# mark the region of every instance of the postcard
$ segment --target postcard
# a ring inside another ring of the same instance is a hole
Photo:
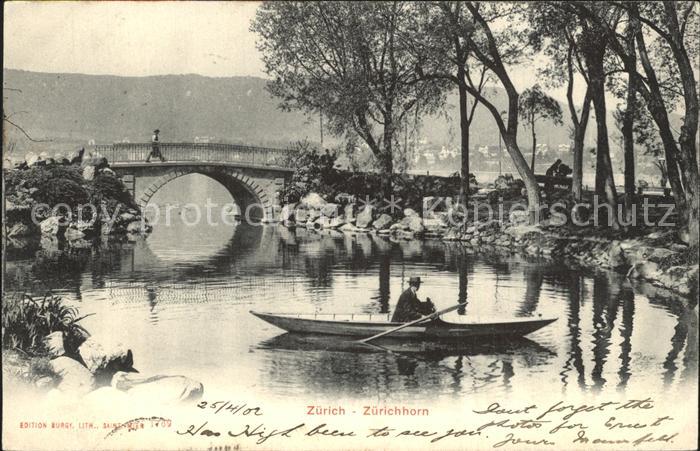
[[[4,4],[3,121],[2,444],[7,450],[366,450],[554,449],[649,450],[696,449],[698,440],[698,38],[700,11],[696,2],[328,2],[12,1]]]

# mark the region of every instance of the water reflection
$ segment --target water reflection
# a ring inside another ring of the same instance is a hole
[[[487,385],[501,383],[507,388],[514,374],[513,359],[523,363],[523,369],[533,368],[544,365],[557,354],[553,351],[527,338],[469,343],[408,342],[389,338],[381,339],[372,344],[361,344],[342,337],[320,337],[285,333],[260,343],[256,348],[270,351],[268,364],[272,375],[280,365],[288,367],[284,381],[270,381],[274,384],[282,382],[286,385],[303,385],[303,381],[312,379],[317,388],[327,392],[344,385],[373,385],[377,383],[377,372],[382,375],[381,384],[387,386],[399,385],[411,392],[425,386],[426,382],[434,386],[440,386],[445,375],[450,375],[450,382],[444,389],[465,393],[475,392]],[[361,378],[349,383],[346,379],[348,373]],[[484,359],[486,366],[474,365],[475,359]],[[358,375],[357,367],[363,369]],[[463,380],[468,384],[463,387]]]
[[[97,243],[90,249],[71,249],[61,244],[7,261],[5,289],[42,294],[49,289],[79,304],[83,312],[98,314],[85,320],[87,329],[109,327],[124,333],[144,369],[160,372],[174,369],[216,386],[235,383],[264,384],[266,391],[286,397],[314,392],[331,396],[424,397],[480,392],[503,393],[546,384],[564,391],[626,390],[630,385],[668,390],[695,379],[698,355],[698,308],[686,300],[668,298],[615,274],[578,272],[557,264],[538,262],[505,253],[480,254],[461,246],[437,242],[394,242],[375,236],[293,231],[273,226],[250,227],[242,224],[226,230],[181,234],[178,242],[151,238],[133,243]],[[560,320],[520,342],[472,343],[456,347],[440,347],[424,343],[380,343],[381,349],[349,347],[335,339],[291,336],[250,316],[248,310],[288,312],[390,313],[411,274],[425,279],[419,295],[431,298],[438,308],[463,304],[454,314],[474,318],[523,316],[538,313]]]

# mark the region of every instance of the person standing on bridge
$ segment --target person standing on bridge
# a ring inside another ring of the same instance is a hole
[[[150,162],[151,157],[156,157],[160,158],[161,162],[165,162],[165,158],[162,155],[160,151],[159,140],[159,130],[157,129],[153,131],[152,140],[152,149],[147,158],[145,162]]]

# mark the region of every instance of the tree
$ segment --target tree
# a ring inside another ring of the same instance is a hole
[[[460,184],[459,201],[466,209],[470,186],[470,127],[473,120],[478,102],[474,100],[470,107],[467,85],[480,94],[488,80],[488,70],[483,64],[479,64],[471,55],[469,44],[464,36],[464,29],[470,26],[471,17],[462,3],[443,1],[435,3],[415,3],[417,24],[410,41],[417,60],[423,63],[416,67],[423,80],[443,80],[449,83],[446,87],[456,87],[458,92],[461,154],[460,161]]]
[[[544,53],[550,61],[548,65],[538,71],[551,87],[556,87],[566,84],[566,92],[567,104],[572,125],[573,151],[572,193],[575,200],[581,201],[582,197],[584,142],[590,115],[591,101],[591,93],[588,85],[579,109],[574,99],[574,93],[577,75],[582,77],[587,86],[585,70],[577,41],[580,31],[576,14],[572,13],[568,8],[563,8],[558,2],[535,2],[528,4],[529,20],[531,27],[531,41],[538,49],[543,47]]]
[[[262,54],[266,72],[273,78],[268,84],[268,91],[281,99],[281,106],[286,109],[298,109],[311,114],[322,111],[327,122],[326,129],[337,135],[354,133],[365,141],[376,157],[383,173],[382,190],[385,197],[391,197],[394,150],[399,137],[402,123],[408,119],[408,114],[419,104],[424,111],[430,111],[440,103],[441,91],[435,82],[423,82],[415,71],[416,61],[398,37],[414,25],[409,4],[401,2],[265,2],[259,7],[251,29],[259,35],[258,48]]]
[[[607,3],[591,2],[578,2],[574,3],[560,2],[561,7],[572,13],[577,20],[580,32],[576,41],[583,61],[584,75],[587,82],[595,113],[597,130],[596,149],[596,169],[595,190],[597,195],[603,196],[607,204],[617,208],[617,193],[613,177],[613,170],[610,155],[609,137],[607,125],[607,111],[605,93],[605,88],[607,73],[605,65],[609,44],[609,39],[605,32],[605,28],[616,27],[619,22],[621,14],[618,8]],[[611,214],[607,219],[610,226],[617,229],[619,225],[616,214]],[[587,10],[588,14],[580,13],[583,9]]]
[[[543,92],[539,84],[537,84],[521,93],[519,103],[519,116],[531,127],[532,145],[532,157],[530,169],[535,173],[536,145],[537,141],[535,127],[536,123],[540,120],[549,120],[558,125],[562,125],[562,111],[558,102],[554,99]]]
[[[506,18],[512,18],[523,13],[522,4],[487,3],[465,2],[464,4],[471,16],[471,21],[463,30],[463,36],[473,56],[477,60],[492,72],[506,92],[508,98],[507,119],[504,123],[498,108],[490,101],[473,87],[473,83],[466,86],[467,91],[488,109],[495,120],[510,156],[527,190],[529,217],[531,223],[537,222],[540,202],[540,190],[533,172],[528,165],[517,143],[518,114],[519,96],[505,65],[514,63],[523,57],[528,48],[527,31],[514,25],[525,21],[511,20],[512,26],[496,28],[493,24]]]
[[[697,42],[700,32],[700,23],[697,6],[694,2],[670,1],[666,2],[616,2],[611,4],[625,11],[634,32],[637,59],[630,53],[624,36],[617,29],[616,24],[607,23],[598,16],[590,4],[576,4],[580,14],[597,23],[615,53],[621,60],[625,69],[635,80],[637,92],[642,96],[657,127],[663,145],[669,180],[682,224],[688,231],[688,240],[691,245],[698,245],[700,237],[699,222],[699,184],[696,139],[698,129],[699,101],[695,71],[698,54]],[[670,115],[678,98],[683,102],[683,124],[679,133],[675,133],[671,124]]]

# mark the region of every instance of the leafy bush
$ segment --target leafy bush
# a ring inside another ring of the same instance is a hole
[[[306,143],[298,143],[292,153],[295,157],[291,165],[295,168],[291,181],[280,195],[283,203],[298,202],[300,198],[311,192],[319,193],[326,200],[334,199],[339,193],[346,193],[363,200],[368,198],[380,205],[385,205],[381,188],[384,175],[376,172],[361,172],[341,170],[335,167],[337,153],[328,151],[321,153]],[[446,177],[420,175],[392,174],[395,199],[401,199],[401,206],[421,210],[423,196],[455,196],[459,192],[460,182],[459,173]],[[472,186],[477,185],[473,174],[470,178]]]
[[[47,295],[39,302],[28,295],[4,298],[5,304],[2,313],[2,347],[20,349],[28,354],[39,355],[43,353],[43,338],[52,333],[60,331],[64,334],[67,347],[76,349],[83,340],[89,335],[85,329],[77,323],[86,316],[79,317],[77,308],[66,305],[60,297]]]
[[[123,207],[138,209],[131,195],[119,178],[106,174],[96,174],[93,180],[88,181],[83,178],[81,169],[79,165],[55,165],[51,166],[34,167],[24,170],[13,170],[4,172],[6,184],[7,200],[16,205],[31,207],[37,203],[46,203],[49,207],[45,215],[39,214],[40,219],[50,214],[50,210],[59,203],[68,204],[72,209],[75,218],[78,206],[90,203],[99,209],[103,202],[106,206],[108,212],[111,216],[116,208],[124,209]],[[91,220],[90,209],[82,209],[82,219]],[[27,222],[21,217],[22,222]]]
[[[26,170],[8,171],[5,176],[7,191],[8,195],[19,195],[20,191],[28,191],[36,202],[45,203],[52,207],[59,203],[64,203],[73,207],[87,202],[89,198],[86,190],[82,185],[83,181],[79,166],[53,166],[49,167],[34,167]]]
[[[503,175],[499,175],[494,182],[495,191],[489,192],[487,198],[490,203],[497,203],[502,199],[505,201],[513,200],[522,197],[522,190],[525,186],[524,182],[520,179],[515,179],[512,174],[507,174]]]
[[[72,207],[87,203],[89,200],[88,192],[78,183],[69,179],[50,179],[35,193],[34,197],[38,202],[47,204],[52,207],[60,203],[66,204]]]
[[[92,191],[92,197],[108,198],[116,200],[127,205],[131,205],[133,202],[130,194],[120,180],[110,175],[98,174],[91,183]]]
[[[332,198],[336,193],[333,185],[338,179],[338,170],[334,167],[337,157],[336,153],[327,150],[324,154],[319,153],[316,149],[312,148],[306,143],[298,143],[293,152],[297,157],[291,164],[295,169],[291,181],[285,188],[281,194],[282,202],[287,203],[298,202],[301,197],[310,192],[315,192],[326,198]]]

